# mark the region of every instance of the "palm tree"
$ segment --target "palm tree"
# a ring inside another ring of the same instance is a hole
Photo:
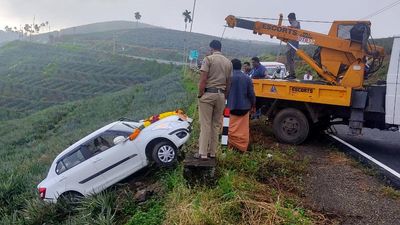
[[[139,22],[139,20],[140,20],[142,16],[141,16],[140,12],[135,12],[134,15],[137,22],[137,26]]]
[[[183,62],[186,63],[187,63],[187,48],[186,50],[187,46],[185,45],[187,45],[186,41],[187,37],[185,36],[187,36],[186,31],[187,33],[187,24],[192,22],[191,12],[187,10],[185,10],[182,14],[184,18],[185,26],[185,32],[184,41],[183,58]]]
[[[190,14],[191,14],[191,12],[187,10],[186,10],[181,14],[184,16],[185,28],[185,33],[187,30],[187,24],[192,22],[192,18]]]

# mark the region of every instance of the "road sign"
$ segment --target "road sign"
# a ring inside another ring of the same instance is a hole
[[[190,60],[197,60],[199,56],[199,54],[198,50],[190,50],[189,59]]]

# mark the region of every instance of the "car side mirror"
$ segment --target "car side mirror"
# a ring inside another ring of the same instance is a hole
[[[114,145],[117,145],[122,143],[127,139],[123,136],[118,136],[114,138],[113,141]]]
[[[280,74],[281,72],[281,68],[277,68],[276,71],[277,74]]]

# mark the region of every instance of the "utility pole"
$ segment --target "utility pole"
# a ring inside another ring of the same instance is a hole
[[[114,32],[113,37],[113,55],[115,55],[116,45],[116,35]]]
[[[196,0],[194,0],[194,2],[192,12],[192,21],[190,27],[190,34],[192,31],[192,29],[194,21],[195,14]]]

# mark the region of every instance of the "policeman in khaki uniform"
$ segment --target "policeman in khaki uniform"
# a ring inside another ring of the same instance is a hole
[[[204,58],[200,71],[201,73],[199,84],[199,108],[200,128],[199,149],[199,153],[194,155],[197,158],[206,159],[215,157],[218,143],[218,137],[221,126],[221,119],[225,105],[225,100],[229,93],[230,81],[232,74],[232,65],[231,61],[221,54],[221,42],[217,40],[212,40],[209,46],[212,54]]]

